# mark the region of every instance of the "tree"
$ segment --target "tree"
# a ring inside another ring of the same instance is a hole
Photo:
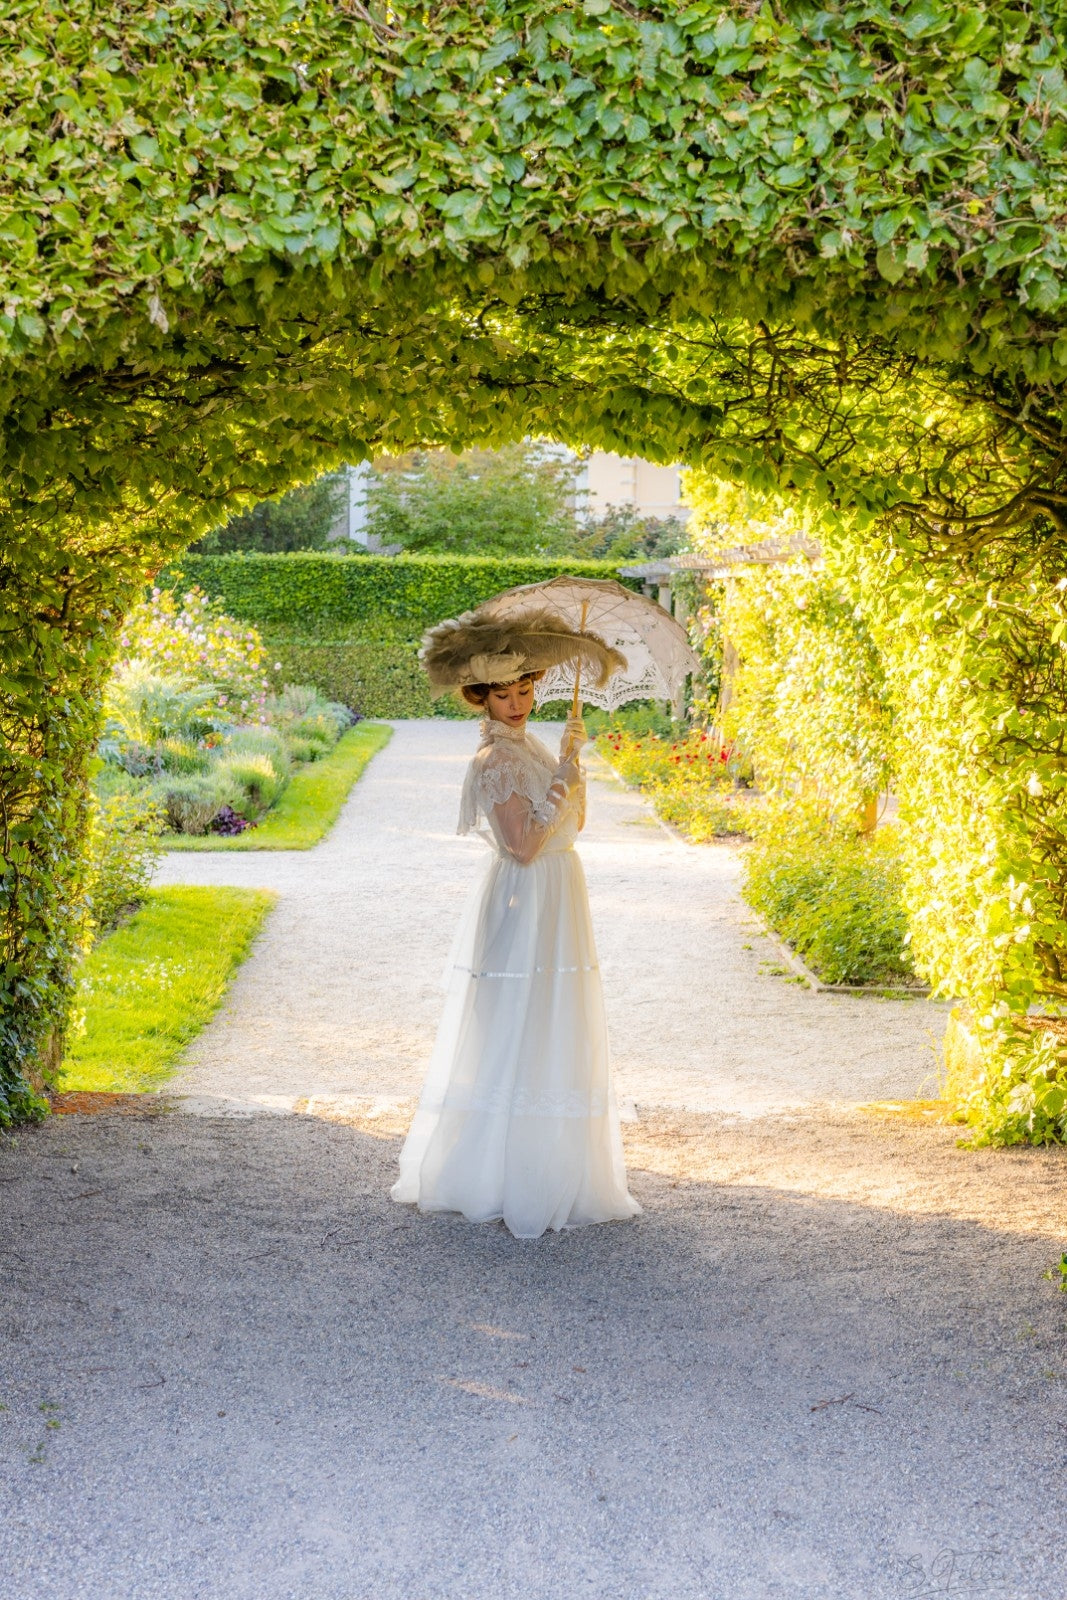
[[[347,487],[344,474],[327,472],[309,483],[295,488],[275,499],[262,501],[233,517],[221,527],[207,534],[192,547],[199,554],[221,554],[247,551],[276,552],[326,548],[329,542],[328,537],[344,503]]]
[[[642,514],[632,507],[624,505],[611,505],[600,517],[586,524],[574,540],[573,551],[584,558],[623,561],[644,561],[672,556],[687,547],[686,525],[680,518],[669,516],[662,518]]]
[[[465,554],[563,554],[573,548],[576,529],[574,501],[577,466],[537,445],[521,442],[495,451],[477,450],[457,457],[446,452],[415,453],[410,459],[380,464],[369,480],[367,491],[367,531],[384,546],[398,544],[408,551]]]
[[[432,445],[492,447],[536,435],[694,465],[806,502],[827,543],[936,653],[929,670],[979,702],[967,761],[1012,803],[994,851],[1001,900],[1021,851],[1044,852],[1041,959],[1020,906],[1003,911],[1011,955],[973,991],[976,1006],[1024,1016],[1026,982],[1045,1003],[1067,971],[1063,901],[1062,655],[1067,355],[1067,2],[891,5],[885,0],[696,1],[669,11],[616,0],[471,0],[444,8],[218,0],[139,10],[105,0],[13,0],[0,20],[2,99],[0,382],[5,461],[0,504],[0,808],[3,853],[0,1024],[7,1085],[58,1049],[73,956],[85,771],[101,678],[120,615],[159,564],[230,513],[349,460]]]

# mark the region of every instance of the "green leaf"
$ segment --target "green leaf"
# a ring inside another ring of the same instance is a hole
[[[17,317],[17,326],[27,339],[37,342],[44,340],[46,333],[46,326],[44,320],[36,312],[28,311],[20,311]]]
[[[514,36],[505,34],[496,39],[484,53],[481,59],[481,69],[487,71],[491,71],[516,55],[519,48],[518,40]]]
[[[906,272],[906,260],[903,254],[895,250],[890,246],[884,246],[877,251],[876,258],[876,263],[879,274],[887,281],[892,284],[899,282]]]

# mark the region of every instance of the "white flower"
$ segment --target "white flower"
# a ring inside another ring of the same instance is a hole
[[[1040,797],[1044,795],[1045,791],[1043,786],[1040,780],[1036,774],[1032,773],[1029,778],[1026,785],[1027,793],[1032,797]]]

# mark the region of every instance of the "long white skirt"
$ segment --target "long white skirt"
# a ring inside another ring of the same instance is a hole
[[[446,1004],[419,1105],[400,1157],[400,1175],[391,1196],[427,1211],[456,1211],[473,1221],[503,1220],[515,1236],[534,1239],[545,1231],[632,1217],[642,1209],[628,1193],[617,1108],[612,1084],[602,992],[583,868],[573,847],[544,851],[525,867],[500,853],[468,907],[454,944]]]

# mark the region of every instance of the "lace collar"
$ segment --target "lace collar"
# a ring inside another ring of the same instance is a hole
[[[526,739],[526,724],[516,728],[499,720],[484,716],[481,720],[481,741],[483,745],[489,744],[501,740],[517,743],[524,743]]]

